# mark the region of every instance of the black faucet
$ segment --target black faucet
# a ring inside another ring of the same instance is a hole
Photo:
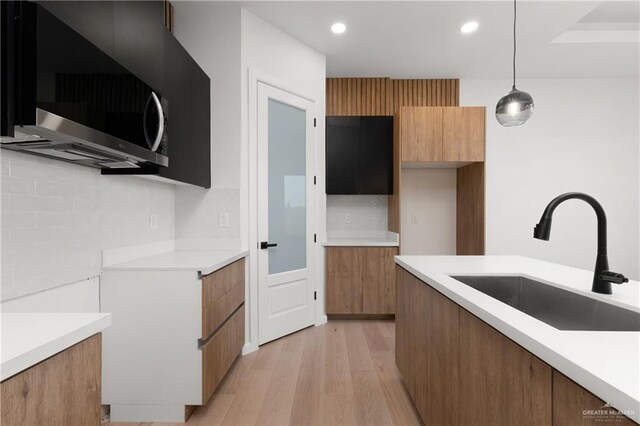
[[[611,283],[620,284],[628,282],[628,278],[621,274],[610,271],[609,268],[607,252],[607,240],[606,217],[604,210],[598,201],[586,194],[577,192],[570,192],[561,195],[552,200],[545,209],[539,222],[534,229],[534,238],[547,241],[549,240],[553,213],[557,206],[569,199],[579,199],[585,201],[595,210],[598,222],[597,240],[598,249],[593,281],[592,288],[593,292],[604,294],[612,294]]]

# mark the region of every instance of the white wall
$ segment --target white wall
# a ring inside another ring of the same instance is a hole
[[[191,240],[194,248],[208,248],[214,239],[224,243],[221,247],[235,248],[240,245],[241,228],[239,195],[241,178],[240,171],[241,108],[240,57],[241,46],[240,31],[241,18],[240,7],[237,3],[186,1],[174,2],[175,12],[174,35],[211,79],[211,153],[212,187],[208,190],[191,187],[178,187],[176,194],[176,239]],[[219,227],[219,213],[229,213],[229,227]]]
[[[138,177],[102,176],[99,170],[3,149],[0,153],[2,161],[1,191],[2,197],[1,225],[2,229],[2,286],[1,299],[6,300],[86,279],[101,274],[101,249],[167,240],[174,238],[174,185],[152,181]],[[158,214],[157,228],[152,230],[149,225],[149,214]]]
[[[457,174],[456,169],[426,168],[403,168],[401,182],[401,255],[456,255],[456,184]]]
[[[327,195],[326,220],[327,234],[328,238],[348,238],[352,237],[367,238],[386,238],[388,229],[388,195]],[[346,215],[351,215],[351,223],[347,223]]]
[[[242,8],[241,43],[241,84],[242,114],[241,139],[242,143],[241,156],[241,178],[240,209],[243,245],[250,249],[249,268],[250,283],[248,307],[250,314],[248,337],[253,346],[257,345],[257,256],[257,208],[255,204],[255,193],[251,193],[257,181],[255,174],[257,164],[249,162],[251,158],[255,158],[256,142],[249,139],[249,128],[251,124],[255,125],[256,107],[250,101],[250,95],[256,89],[248,84],[257,85],[256,79],[267,82],[280,88],[315,101],[317,123],[316,134],[316,174],[318,184],[316,188],[316,232],[319,238],[323,238],[325,234],[325,222],[326,200],[324,188],[324,173],[325,71],[326,67],[325,56],[303,44],[284,32]],[[316,324],[324,318],[324,250],[317,244],[315,269],[316,286],[318,293],[316,316]],[[253,208],[254,214],[249,214]]]
[[[531,92],[537,108],[529,122],[520,127],[504,128],[498,125],[492,113],[496,102],[510,87],[510,81],[488,80],[461,80],[460,105],[484,105],[488,107],[486,142],[486,254],[519,254],[587,269],[593,269],[596,252],[596,221],[594,212],[587,204],[572,199],[556,209],[549,243],[531,238],[533,229],[548,202],[557,195],[569,191],[581,191],[594,196],[603,205],[608,217],[609,252],[610,268],[635,279],[639,278],[640,187],[639,164],[639,93],[638,80],[523,80],[518,82],[518,88]]]

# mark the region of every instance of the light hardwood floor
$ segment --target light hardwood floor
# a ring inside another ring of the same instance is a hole
[[[422,423],[395,366],[395,329],[393,321],[332,320],[320,327],[311,327],[265,345],[257,351],[239,358],[208,404],[197,409],[186,426],[224,425],[418,425]],[[112,423],[110,426],[131,424]]]

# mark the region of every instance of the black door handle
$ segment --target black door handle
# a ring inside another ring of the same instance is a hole
[[[269,243],[266,241],[264,241],[260,243],[260,248],[263,249],[267,249],[270,247],[276,247],[277,245],[277,243]]]

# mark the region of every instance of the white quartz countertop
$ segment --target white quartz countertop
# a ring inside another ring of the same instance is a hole
[[[111,324],[111,314],[105,313],[6,313],[0,315],[1,343],[0,380],[4,380],[46,359],[103,330]]]
[[[620,285],[612,284],[613,295],[602,295],[591,292],[593,272],[517,256],[395,256],[396,263],[496,329],[553,367],[619,410],[629,410],[631,419],[640,422],[640,332],[577,331],[559,330],[450,277],[457,274],[476,275],[516,275],[525,276],[573,292],[635,311],[640,312],[640,299],[639,282],[633,281]]]
[[[196,251],[176,250],[163,253],[131,260],[124,262],[103,266],[103,270],[177,270],[196,271],[206,275],[215,271],[248,255],[248,250],[210,251]]]

